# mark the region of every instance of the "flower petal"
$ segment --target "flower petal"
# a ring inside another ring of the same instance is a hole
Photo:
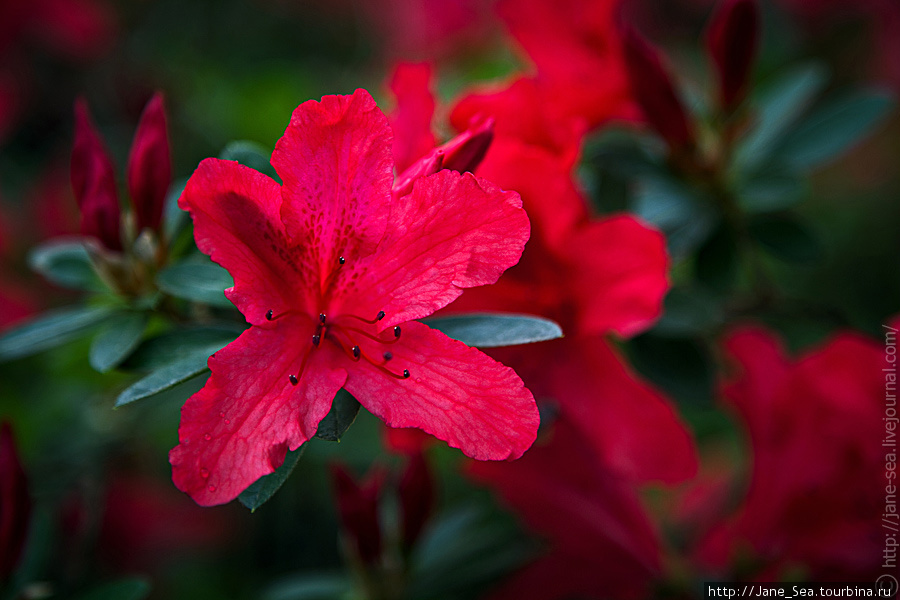
[[[304,266],[304,261],[294,260],[280,219],[281,189],[275,181],[257,171],[234,162],[211,158],[202,161],[188,182],[179,202],[180,208],[190,211],[194,222],[194,233],[198,248],[230,272],[236,285],[225,293],[252,324],[264,324],[267,311],[273,310],[278,313],[293,307],[297,295],[285,281],[289,273],[294,280],[303,280],[306,274],[298,270]]]
[[[355,302],[365,302],[369,313],[374,314],[382,310],[388,315],[379,325],[380,330],[408,320],[425,317],[454,300],[466,288],[495,282],[503,271],[518,262],[529,234],[529,223],[517,193],[502,191],[491,183],[470,175],[444,170],[417,181],[411,194],[395,200],[390,217],[390,226],[354,294],[346,294]]]
[[[174,484],[201,505],[208,506],[229,502],[260,477],[274,471],[283,462],[287,449],[294,450],[315,434],[318,424],[330,409],[332,399],[346,379],[346,370],[330,368],[334,358],[329,351],[316,351],[311,353],[298,385],[292,385],[288,376],[299,372],[305,349],[298,344],[297,339],[310,339],[315,326],[303,317],[287,316],[268,327],[251,327],[234,342],[212,356],[208,363],[213,374],[203,389],[189,399],[182,408],[179,435],[180,444],[170,452]]]
[[[360,361],[350,368],[345,388],[368,410],[382,419],[391,427],[417,427],[461,450],[468,456],[481,460],[501,460],[519,457],[535,440],[539,417],[533,397],[513,370],[495,361],[481,352],[417,322],[403,324],[402,337],[390,347],[393,357],[386,367],[396,372],[408,369],[411,375],[408,379],[395,379],[367,361]]]
[[[284,201],[281,214],[288,235],[296,241],[308,245],[310,254],[320,266],[320,277],[326,277],[341,255],[352,263],[371,252],[382,237],[389,212],[393,179],[392,134],[386,118],[367,91],[359,89],[351,96],[324,96],[321,101],[306,101],[295,110],[284,135],[278,142],[272,156],[272,163],[282,180]]]
[[[431,129],[432,120],[435,109],[435,99],[430,88],[434,70],[429,63],[401,63],[396,66],[390,79],[389,87],[396,100],[396,109],[389,115],[394,137],[392,152],[398,174],[402,172],[435,147],[435,138]]]
[[[172,179],[170,149],[166,128],[166,117],[161,93],[156,93],[147,104],[141,117],[132,145],[127,167],[127,180],[129,192],[134,209],[138,231],[147,228],[158,230],[161,221],[166,195]]]
[[[669,288],[667,255],[664,236],[632,217],[622,215],[591,222],[578,229],[570,238],[568,247],[569,263],[568,273],[579,314],[579,328],[583,333],[592,334],[613,331],[622,336],[631,336],[647,328],[661,315],[664,296]]]

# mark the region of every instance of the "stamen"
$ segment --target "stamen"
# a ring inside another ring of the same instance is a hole
[[[286,315],[295,313],[297,311],[290,309],[277,314],[275,314],[273,309],[269,309],[265,314],[265,318],[269,321],[273,321],[278,319]]]
[[[357,360],[360,360],[361,350],[359,346],[353,346],[351,350],[354,358]]]
[[[357,315],[352,314],[342,315],[343,316],[350,317],[369,324],[374,324],[379,321],[383,319],[387,314],[383,311],[379,311],[375,318],[370,320],[371,319],[366,319]]]
[[[393,328],[395,338],[399,338],[401,334],[401,329],[399,325]]]
[[[312,342],[315,347],[318,347],[320,343],[321,338],[320,334],[317,333],[312,336]]]
[[[298,381],[298,377],[292,374],[290,375],[289,376],[289,380],[291,384],[295,386],[297,385],[299,380]]]
[[[324,313],[320,313],[319,315],[319,319],[320,323],[324,324],[326,321],[326,316]]]
[[[347,330],[355,332],[360,334],[376,342],[384,344],[392,344],[396,342],[397,338],[392,339],[388,340],[384,340],[378,337],[360,329],[350,326],[332,326],[336,329]]]
[[[389,351],[385,351],[383,354],[383,357],[386,362],[389,361],[393,358],[393,354]]]
[[[271,321],[273,318],[274,313],[273,309],[269,309],[265,315],[267,320]]]
[[[346,262],[344,257],[342,256],[340,256],[338,260],[340,265],[342,265]]]
[[[403,372],[403,378],[405,379],[410,377],[410,373],[408,369],[404,369]]]

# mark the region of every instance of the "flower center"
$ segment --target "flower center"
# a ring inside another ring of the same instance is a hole
[[[396,343],[402,334],[400,325],[393,327],[392,334],[387,336],[379,335],[370,328],[362,328],[366,325],[375,325],[387,315],[382,309],[372,320],[354,314],[344,313],[330,320],[324,312],[318,313],[316,328],[311,340],[313,347],[307,350],[297,373],[288,375],[290,383],[296,387],[313,352],[319,348],[324,340],[332,342],[352,361],[357,362],[363,359],[390,377],[403,380],[410,377],[409,369],[404,369],[399,374],[386,367],[393,358],[393,353],[382,347]],[[276,315],[271,308],[265,316],[268,321],[274,321],[284,316],[298,312],[294,310],[288,310]],[[333,284],[333,278],[338,269],[326,281],[326,288]],[[344,257],[339,257],[340,266],[346,263]],[[358,327],[357,323],[365,324]]]

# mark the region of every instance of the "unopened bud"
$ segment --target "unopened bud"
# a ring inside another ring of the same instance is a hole
[[[713,16],[710,22],[706,38],[708,52],[716,68],[719,80],[720,104],[723,109],[732,110],[743,100],[758,49],[760,37],[760,19],[759,8],[755,0],[725,0]]]

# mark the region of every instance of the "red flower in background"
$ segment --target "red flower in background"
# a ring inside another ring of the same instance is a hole
[[[745,95],[760,42],[760,19],[759,8],[754,0],[726,0],[719,7],[710,22],[707,32],[707,50],[716,68],[719,81],[720,97],[720,106],[726,110],[733,109],[742,101]]]
[[[5,581],[14,571],[19,562],[28,532],[32,507],[27,478],[17,454],[15,442],[10,424],[5,421],[0,426],[0,582]]]
[[[519,258],[528,235],[528,221],[517,194],[502,191],[482,179],[445,170],[418,180],[408,195],[392,195],[391,129],[367,92],[359,90],[351,96],[329,96],[300,105],[273,153],[272,162],[284,182],[282,186],[257,172],[233,162],[209,159],[202,162],[188,183],[179,205],[192,213],[198,247],[231,272],[236,284],[226,293],[253,326],[208,361],[213,374],[202,391],[190,398],[181,410],[180,443],[170,454],[175,484],[204,506],[226,502],[281,464],[288,448],[295,449],[312,436],[342,386],[391,427],[419,427],[477,459],[516,458],[533,443],[539,419],[533,397],[515,373],[487,356],[415,321],[453,301],[466,288],[493,282]]]
[[[632,119],[638,116],[632,101],[622,55],[620,35],[617,30],[616,23],[620,0],[501,0],[497,8],[511,34],[521,46],[536,69],[535,81],[548,110],[558,115],[585,119],[590,127],[595,127],[610,119],[619,118]]]
[[[357,482],[351,474],[340,464],[331,464],[330,472],[336,498],[340,520],[354,555],[365,564],[374,564],[380,559],[382,552],[382,533],[379,518],[379,501],[384,484],[385,472],[376,468],[361,482]]]
[[[731,333],[724,345],[741,370],[722,387],[725,400],[737,413],[747,430],[753,458],[749,489],[739,511],[704,537],[696,552],[702,565],[727,573],[746,548],[752,549],[755,571],[769,578],[777,577],[791,567],[802,566],[809,570],[810,580],[860,581],[876,575],[881,563],[883,535],[879,527],[884,505],[884,403],[883,350],[867,338],[851,333],[841,334],[795,361],[789,360],[776,337],[761,328],[747,327]]]
[[[538,443],[519,460],[511,463],[469,463],[467,473],[474,479],[493,489],[507,505],[520,515],[529,527],[546,538],[550,546],[547,553],[499,586],[491,599],[552,600],[578,597],[601,598],[623,598],[644,597],[651,581],[661,572],[660,549],[656,534],[630,484],[611,471],[588,450],[588,440],[563,417],[555,425],[550,435]]]
[[[105,247],[111,250],[122,250],[120,206],[115,179],[115,170],[101,138],[91,120],[86,102],[80,99],[75,106],[75,139],[71,165],[72,187],[82,215],[81,233],[99,239]],[[145,228],[159,232],[166,194],[171,180],[171,161],[162,96],[158,92],[150,100],[144,110],[134,137],[128,162],[127,181],[138,234]]]
[[[603,337],[609,333],[630,336],[648,327],[661,314],[662,300],[668,288],[667,258],[663,236],[627,214],[598,218],[590,215],[587,202],[572,177],[579,155],[582,130],[575,120],[554,121],[540,113],[541,100],[537,88],[517,81],[509,90],[490,96],[466,96],[455,108],[450,119],[457,125],[479,114],[496,119],[496,138],[476,173],[520,194],[532,220],[532,236],[519,264],[508,271],[493,288],[467,291],[449,310],[492,310],[535,313],[558,321],[566,333],[566,338],[531,346],[491,350],[491,354],[517,369],[538,398],[554,399],[608,465],[639,481],[654,480],[676,482],[692,475],[697,465],[691,438],[668,401],[634,376]]]

